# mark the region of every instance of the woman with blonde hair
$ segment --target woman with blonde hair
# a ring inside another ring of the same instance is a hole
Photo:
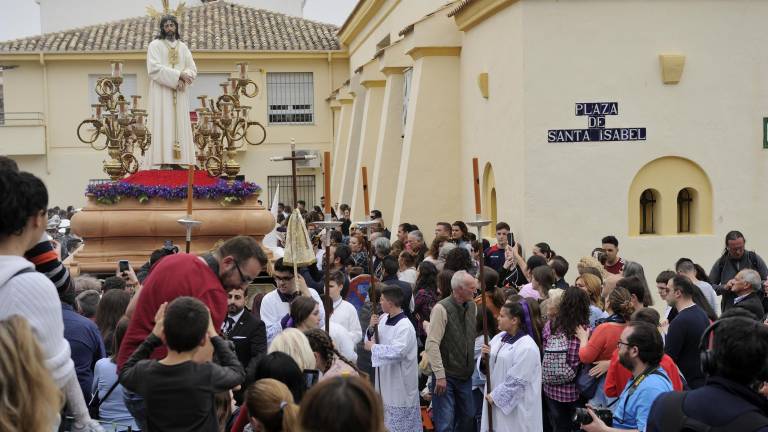
[[[583,290],[588,294],[590,301],[590,314],[589,319],[590,327],[594,328],[597,320],[602,318],[606,318],[607,316],[603,309],[602,288],[602,283],[599,277],[591,273],[586,272],[582,274],[575,280],[574,285]]]
[[[246,403],[251,427],[254,432],[293,432],[299,430],[298,420],[299,412],[299,407],[294,403],[292,394],[286,385],[274,379],[266,378],[257,381],[246,390]]]
[[[302,331],[295,328],[287,328],[277,335],[269,346],[268,353],[279,351],[287,354],[293,358],[302,370],[314,370],[316,363],[315,357],[308,340]]]
[[[44,363],[42,351],[25,318],[15,315],[0,322],[0,430],[7,432],[45,432],[54,430],[62,403],[62,396]]]

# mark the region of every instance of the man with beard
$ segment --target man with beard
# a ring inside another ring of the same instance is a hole
[[[201,256],[181,253],[168,256],[159,261],[132,300],[135,305],[135,309],[129,304],[130,323],[120,347],[117,363],[119,370],[134,351],[154,329],[154,318],[161,305],[181,296],[195,297],[203,302],[209,310],[214,327],[221,328],[227,309],[227,292],[237,288],[243,289],[256,277],[260,274],[267,262],[267,258],[261,247],[252,237],[238,236],[227,241],[212,253]],[[125,391],[125,404],[142,430],[146,430],[144,400],[137,394]],[[150,357],[154,359],[161,359],[167,354],[164,346],[155,350]]]
[[[160,32],[148,46],[147,57],[147,69],[150,80],[149,87],[149,123],[153,142],[146,160],[148,168],[171,168],[175,165],[187,165],[195,163],[195,156],[191,125],[189,116],[190,106],[189,93],[186,88],[191,85],[197,74],[196,66],[189,49],[181,40],[177,18],[171,15],[165,15],[160,21]]]
[[[632,321],[625,327],[618,341],[618,356],[621,364],[632,372],[633,379],[627,384],[616,403],[613,418],[613,427],[609,427],[600,419],[596,415],[592,409],[588,409],[592,422],[588,424],[582,424],[581,429],[587,432],[599,432],[627,430],[645,431],[651,406],[659,395],[673,390],[672,384],[665,371],[659,365],[663,355],[663,345],[660,333],[655,326],[649,323],[640,321]]]
[[[221,328],[223,335],[234,343],[236,355],[246,372],[246,379],[241,389],[233,394],[237,403],[241,405],[243,401],[243,389],[247,388],[254,380],[256,366],[259,360],[267,352],[267,341],[265,324],[245,309],[246,290],[238,287],[228,292],[227,316]]]

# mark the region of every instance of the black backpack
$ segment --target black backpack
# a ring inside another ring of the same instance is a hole
[[[662,395],[659,402],[660,416],[664,431],[697,432],[752,432],[764,427],[768,426],[768,417],[756,411],[749,411],[737,417],[729,423],[721,426],[710,426],[698,420],[686,416],[683,411],[683,407],[687,392],[673,392]]]

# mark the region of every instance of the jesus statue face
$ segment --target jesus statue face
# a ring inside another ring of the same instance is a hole
[[[164,23],[163,28],[164,34],[167,36],[165,37],[172,40],[175,39],[176,33],[176,25],[173,21],[169,20]]]

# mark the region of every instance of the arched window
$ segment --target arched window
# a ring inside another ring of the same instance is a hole
[[[640,234],[655,234],[655,228],[654,223],[657,200],[653,190],[647,189],[641,194],[640,201]]]
[[[685,187],[684,189],[680,190],[677,196],[678,233],[690,233],[693,231],[692,226],[692,207],[694,199],[690,189]]]

